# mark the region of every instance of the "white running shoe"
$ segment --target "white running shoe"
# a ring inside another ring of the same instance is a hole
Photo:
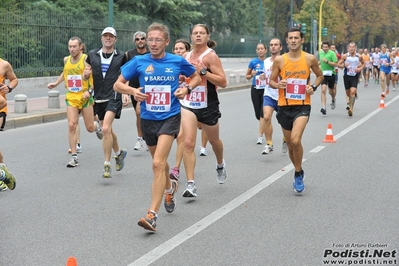
[[[77,153],[82,153],[82,147],[80,143],[79,143],[77,144],[76,145],[76,149]]]
[[[200,156],[207,156],[208,155],[207,152],[206,148],[201,146],[200,149]]]
[[[287,153],[288,151],[288,147],[286,142],[284,141],[283,140],[282,147],[282,153]]]
[[[223,160],[223,166],[222,168],[216,167],[217,175],[217,181],[220,185],[221,184],[225,183],[228,176],[227,173],[226,168],[226,164],[224,158]]]
[[[95,121],[96,125],[96,127],[95,132],[98,138],[98,139],[102,140],[103,138],[103,134],[100,122],[99,121]]]
[[[73,157],[72,158],[67,165],[68,168],[71,168],[75,167],[79,165],[78,159]]]
[[[185,191],[184,191],[182,196],[185,197],[197,197],[197,189],[194,182],[188,182],[186,183],[186,187]]]
[[[144,139],[143,141],[142,137],[138,137],[134,147],[134,150],[141,151],[143,149],[144,145]]]
[[[257,140],[257,143],[255,144],[259,145],[263,144],[263,137],[261,136],[259,136]]]
[[[271,154],[272,150],[273,152],[273,147],[274,146],[270,145],[267,144],[262,152],[262,155],[266,155]]]

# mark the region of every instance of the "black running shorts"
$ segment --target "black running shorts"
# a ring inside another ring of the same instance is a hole
[[[221,113],[219,110],[219,105],[215,105],[211,106],[206,107],[208,108],[198,109],[194,109],[183,106],[181,107],[192,112],[196,115],[197,119],[197,121],[209,126],[213,126],[217,124],[218,123],[218,119],[221,118]]]
[[[310,105],[299,105],[297,106],[279,106],[278,109],[276,116],[277,119],[282,128],[286,130],[292,130],[294,121],[299,117],[302,116],[307,116],[309,120],[310,115],[311,107]]]
[[[164,120],[148,120],[141,118],[141,127],[144,140],[145,139],[147,146],[153,146],[157,145],[159,135],[173,135],[175,139],[179,134],[181,118],[181,113],[175,115]]]
[[[98,103],[96,103],[94,105],[94,114],[98,116],[99,120],[102,121],[104,120],[105,114],[108,111],[110,111],[115,113],[115,118],[118,119],[120,118],[122,110],[122,101],[120,100],[115,100],[113,99],[106,102]]]

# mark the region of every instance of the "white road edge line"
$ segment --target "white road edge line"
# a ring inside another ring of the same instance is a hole
[[[160,245],[128,265],[129,266],[137,266],[148,265],[154,262],[187,240],[194,236],[238,207],[266,188],[293,169],[293,165],[291,163],[283,168],[234,199],[205,217],[201,220],[194,224],[175,236]],[[336,140],[340,138],[365,122],[383,109],[379,108],[353,124],[336,135],[335,136]],[[309,152],[315,153],[320,151],[327,146],[318,146]],[[399,94],[385,105],[388,106],[399,98]],[[307,160],[304,158],[303,162]]]

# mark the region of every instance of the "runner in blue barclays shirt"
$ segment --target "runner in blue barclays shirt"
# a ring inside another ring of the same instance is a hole
[[[164,194],[165,198],[164,206],[168,213],[173,212],[175,207],[175,200],[174,195],[178,188],[178,182],[169,178],[169,167],[167,160],[173,141],[177,136],[179,132],[181,116],[180,115],[180,104],[179,99],[183,99],[191,90],[199,85],[201,80],[195,68],[182,57],[166,53],[165,50],[170,41],[169,34],[169,30],[165,25],[158,23],[152,23],[147,30],[147,43],[151,54],[135,57],[124,66],[122,67],[120,76],[114,86],[114,90],[118,92],[133,95],[136,100],[141,103],[141,126],[144,138],[153,159],[152,169],[153,169],[152,199],[151,206],[148,211],[146,216],[139,220],[138,225],[147,230],[156,231],[157,214]],[[179,74],[190,77],[190,83],[183,88],[179,88]],[[134,88],[126,85],[127,80],[139,77],[140,88]]]

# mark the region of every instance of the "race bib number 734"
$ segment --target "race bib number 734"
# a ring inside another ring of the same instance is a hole
[[[170,111],[171,105],[171,86],[169,85],[145,85],[145,94],[148,96],[146,102],[146,110],[152,112],[165,112]]]

